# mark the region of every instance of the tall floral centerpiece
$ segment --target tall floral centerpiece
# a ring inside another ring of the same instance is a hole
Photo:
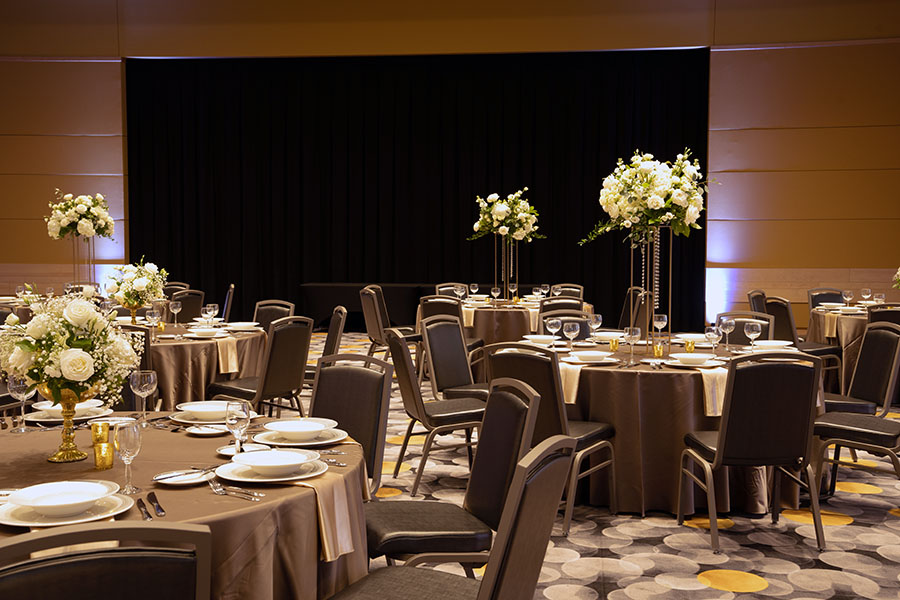
[[[75,196],[70,193],[64,194],[57,188],[54,193],[56,202],[49,202],[50,214],[46,219],[49,237],[56,240],[68,237],[72,239],[73,251],[73,277],[75,281],[94,281],[94,240],[95,236],[112,238],[114,231],[114,222],[109,213],[109,207],[104,197],[100,194]]]
[[[149,304],[152,300],[164,298],[163,288],[166,284],[167,271],[158,267],[153,263],[144,263],[143,257],[139,263],[115,267],[116,274],[109,277],[110,282],[107,286],[107,292],[121,305],[129,309],[131,316],[132,324],[136,324],[136,311],[143,306]]]
[[[84,459],[87,455],[75,447],[72,421],[76,402],[96,398],[110,404],[121,400],[121,389],[130,372],[137,367],[139,359],[130,338],[116,330],[109,321],[83,293],[48,298],[32,304],[33,318],[25,325],[20,324],[14,314],[7,319],[7,328],[0,332],[0,366],[6,375],[23,377],[47,399],[63,406],[63,420],[62,443],[57,452],[48,459],[53,462],[70,462]]]
[[[669,230],[669,287],[666,293],[671,315],[671,249],[672,235],[688,236],[692,229],[701,229],[697,222],[704,208],[704,195],[709,189],[702,175],[699,162],[690,160],[691,150],[686,148],[673,162],[662,162],[654,159],[653,155],[636,150],[627,164],[620,158],[614,171],[604,179],[599,201],[606,215],[580,244],[584,244],[610,231],[625,230],[632,249],[632,263],[639,249],[641,260],[641,288],[652,297],[654,310],[660,307],[660,265],[661,231]],[[650,311],[647,311],[648,323],[642,324],[643,332],[647,333]],[[646,269],[648,257],[652,264],[651,273]],[[632,264],[632,287],[634,284],[634,268]]]
[[[900,268],[898,268],[897,273],[894,275],[892,283],[892,287],[896,289],[900,289]]]
[[[494,261],[495,265],[494,276],[494,287],[497,287],[497,242],[501,247],[501,264],[500,273],[503,284],[502,292],[505,299],[509,296],[509,285],[515,272],[515,283],[518,284],[518,242],[523,241],[529,243],[535,239],[541,239],[546,236],[537,233],[539,228],[537,224],[538,212],[523,196],[529,189],[526,187],[502,199],[496,192],[483,199],[476,195],[476,202],[479,208],[479,219],[473,224],[474,233],[468,240],[474,240],[489,234],[495,234]]]

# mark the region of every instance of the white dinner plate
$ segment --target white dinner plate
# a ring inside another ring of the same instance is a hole
[[[703,368],[711,368],[725,365],[725,361],[717,359],[709,360],[704,363],[697,365],[690,365],[682,363],[680,361],[673,359],[666,359],[663,364],[670,367],[694,369]]]
[[[209,320],[208,319],[201,317],[195,317],[191,320],[201,323],[205,323]],[[225,320],[223,318],[219,317],[214,317],[211,322],[218,323],[222,322]]]
[[[185,431],[190,434],[203,437],[212,437],[220,435],[228,434],[229,430],[224,425],[218,424],[209,425],[208,423],[203,425],[195,425],[187,427]]]
[[[169,419],[187,425],[204,425],[225,424],[225,419],[215,420],[202,420],[191,418],[190,413],[181,411],[169,416]],[[250,416],[251,419],[255,418],[260,415],[254,411],[251,411]]]
[[[25,422],[30,423],[62,424],[64,419],[53,417],[42,411],[37,411],[25,415]],[[87,413],[79,417],[74,417],[73,422],[78,423],[93,420],[113,413],[112,408],[98,407],[88,411]]]
[[[90,419],[89,423],[93,423],[97,422],[108,423],[111,429],[115,427],[117,424],[131,422],[135,421],[136,419],[132,417],[122,416],[113,416],[111,417],[99,417]]]
[[[269,477],[258,474],[249,467],[235,463],[227,463],[215,469],[215,475],[223,479],[244,483],[270,483],[287,482],[306,479],[320,475],[328,470],[328,465],[321,461],[315,460],[300,464],[296,473],[288,476]]]
[[[184,333],[182,337],[195,340],[209,340],[220,339],[230,337],[229,333],[221,331],[212,336],[203,336],[193,333]]]
[[[249,452],[267,450],[271,447],[263,444],[249,443],[244,443],[242,446],[242,452]],[[217,453],[222,456],[230,457],[235,455],[235,447],[232,443],[232,445],[223,446],[216,449]]]
[[[575,341],[577,342],[573,342],[573,347],[582,348],[592,348],[598,345],[597,343],[586,341]]]
[[[561,361],[572,364],[597,366],[595,365],[605,365],[618,364],[619,360],[609,357],[596,360],[580,360],[573,356],[568,356],[561,358]]]
[[[348,433],[340,429],[326,429],[312,440],[306,441],[292,441],[282,437],[278,432],[270,431],[257,434],[251,439],[256,442],[273,446],[304,447],[309,447],[329,445],[342,441],[348,437]]]
[[[98,500],[96,504],[86,511],[75,516],[57,517],[44,516],[28,507],[7,503],[0,506],[0,524],[21,527],[42,527],[68,525],[89,522],[108,518],[122,513],[130,509],[134,504],[134,498],[120,494],[112,494]]]
[[[187,486],[201,484],[215,477],[214,471],[199,472],[192,470],[170,471],[157,474],[153,479],[154,483],[165,485],[178,486]],[[175,476],[174,473],[182,473],[182,475]],[[163,477],[163,479],[157,480],[157,477]]]

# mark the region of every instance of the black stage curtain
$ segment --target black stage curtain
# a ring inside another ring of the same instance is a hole
[[[509,194],[527,185],[527,197],[540,212],[539,227],[547,237],[520,248],[522,282],[583,282],[588,300],[615,326],[629,280],[629,247],[617,233],[580,248],[577,243],[602,215],[598,200],[603,178],[637,148],[670,161],[688,145],[706,170],[709,49],[537,54],[324,58],[126,60],[130,259],[146,256],[221,303],[228,282],[237,285],[236,316],[249,317],[255,300],[270,298],[297,300],[303,282],[490,282],[493,278],[493,240],[466,241],[477,215],[475,195]],[[697,231],[688,239],[675,239],[672,326],[696,330],[703,325],[705,231]]]

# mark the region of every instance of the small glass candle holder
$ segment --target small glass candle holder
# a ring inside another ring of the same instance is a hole
[[[91,424],[91,428],[92,444],[95,445],[109,442],[109,422],[96,422]]]
[[[653,356],[658,359],[663,357],[664,353],[664,347],[661,342],[657,341],[653,346]]]
[[[106,442],[104,443],[98,443],[93,446],[95,463],[95,470],[105,470],[113,468],[114,458],[114,451],[113,444]]]
[[[688,353],[693,353],[695,350],[695,341],[693,340],[685,340],[685,351]]]
[[[609,347],[611,352],[617,352],[619,349],[619,338],[613,338],[609,340]]]

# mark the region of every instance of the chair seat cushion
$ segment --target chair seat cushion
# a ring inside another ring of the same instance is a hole
[[[895,448],[900,442],[900,421],[881,418],[873,415],[838,412],[830,412],[817,418],[815,422],[814,434],[823,439],[842,439],[867,444]]]
[[[225,394],[238,397],[243,399],[250,400],[254,398],[259,381],[259,377],[248,377],[226,381],[216,382],[208,386],[206,390],[206,396],[208,400],[216,395],[221,394]]]
[[[590,446],[599,441],[611,439],[615,434],[615,430],[613,426],[607,423],[587,421],[582,421],[568,420],[569,435],[577,440],[576,447],[576,451],[579,451]]]
[[[467,351],[470,352],[485,345],[483,338],[467,337],[466,336],[465,340]]]
[[[395,600],[419,600],[431,598],[440,598],[444,600],[474,600],[478,594],[480,581],[428,568],[413,568],[400,566],[383,568],[375,570],[352,585],[331,598],[335,600],[384,600],[388,598]]]
[[[877,411],[879,404],[870,401],[837,394],[825,393],[824,398],[826,412],[841,412],[867,414],[874,415]]]
[[[842,348],[837,345],[824,344],[810,341],[801,341],[797,346],[801,351],[815,356],[820,356],[830,354],[837,355],[839,358],[842,354]]]
[[[686,446],[696,451],[702,458],[710,462],[714,462],[718,438],[718,431],[698,431],[687,433],[684,438]]]
[[[470,397],[440,400],[424,403],[425,412],[435,426],[439,426],[472,421],[480,421],[483,416],[486,404],[483,400]]]
[[[397,501],[368,502],[365,506],[368,552],[370,558],[386,555],[394,556],[427,552],[474,552],[489,551],[493,532],[487,525],[459,506],[446,502],[424,501],[415,502]]]
[[[489,383],[474,383],[445,389],[441,392],[444,399],[465,398],[475,398],[486,401],[489,395]]]

